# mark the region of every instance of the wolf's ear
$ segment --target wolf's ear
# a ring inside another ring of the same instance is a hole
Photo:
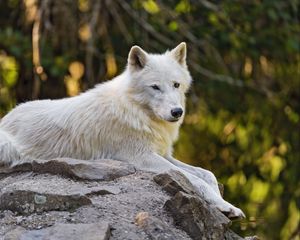
[[[131,67],[136,70],[142,69],[146,65],[147,59],[147,54],[143,49],[138,46],[133,46],[130,51],[128,57],[128,63],[129,67]]]
[[[186,48],[186,44],[185,42],[181,42],[179,45],[172,50],[171,51],[170,53],[173,58],[175,58],[176,61],[180,64],[184,66],[186,66],[186,52],[187,52]]]

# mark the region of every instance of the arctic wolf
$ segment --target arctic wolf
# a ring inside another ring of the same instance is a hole
[[[8,165],[16,165],[23,161],[29,161],[33,159],[50,159],[62,157],[67,157],[79,159],[94,159],[100,161],[104,158],[108,158],[130,162],[139,169],[157,173],[173,169],[182,172],[192,183],[205,200],[230,217],[244,217],[243,212],[222,199],[215,176],[209,171],[185,164],[172,157],[172,144],[177,139],[179,128],[182,122],[185,111],[185,94],[189,88],[192,80],[186,64],[186,43],[181,43],[175,48],[162,54],[150,54],[137,46],[133,46],[129,52],[126,70],[120,75],[78,96],[56,100],[44,100],[27,102],[18,106],[5,116],[0,123],[0,163]]]

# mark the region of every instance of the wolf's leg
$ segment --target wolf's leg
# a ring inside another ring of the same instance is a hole
[[[200,178],[210,185],[211,189],[212,187],[214,191],[221,196],[219,189],[217,180],[213,173],[209,171],[199,167],[195,167],[184,163],[170,156],[166,157],[167,160],[176,166]]]
[[[241,218],[245,217],[244,213],[239,209],[235,207],[226,201],[209,186],[205,181],[198,177],[183,169],[176,166],[170,162],[166,159],[155,153],[148,153],[141,156],[137,156],[136,158],[131,161],[138,169],[152,172],[159,173],[171,170],[176,170],[182,173],[188,178],[195,188],[200,196],[204,198],[205,200],[218,209],[229,217],[236,217]]]

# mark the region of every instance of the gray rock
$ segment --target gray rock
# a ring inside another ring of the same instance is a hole
[[[187,178],[182,173],[172,170],[165,173],[158,174],[153,177],[154,181],[173,197],[165,202],[165,209],[170,212],[174,219],[175,223],[181,227],[194,239],[222,239],[233,240],[244,239],[228,229],[232,222],[218,210],[208,205],[196,192],[193,186]],[[222,185],[218,184],[221,191],[222,191]]]
[[[69,195],[76,194],[80,194],[89,198],[92,203],[78,208],[74,210],[61,211],[60,209],[56,210],[40,212],[34,212],[30,214],[21,214],[7,210],[0,210],[0,239],[2,240],[5,234],[9,231],[18,226],[25,227],[26,231],[35,230],[42,230],[57,224],[64,224],[96,223],[104,221],[109,222],[111,227],[111,235],[110,240],[151,240],[150,236],[140,227],[135,224],[135,217],[138,212],[148,212],[154,217],[166,223],[178,239],[183,240],[191,240],[188,234],[174,225],[172,217],[163,208],[164,203],[169,199],[169,195],[164,191],[152,180],[154,174],[149,172],[137,171],[136,173],[121,177],[111,181],[98,181],[71,179],[57,175],[49,174],[40,174],[29,172],[10,173],[4,178],[0,180],[0,193],[18,190],[37,192],[41,194]],[[43,197],[36,200],[43,201]],[[109,192],[113,194],[101,194]]]
[[[42,193],[27,190],[15,190],[11,191],[6,191],[1,193],[0,198],[0,210],[9,210],[18,212],[23,214],[27,214],[35,212],[39,212],[55,210],[74,210],[79,207],[86,205],[91,204],[91,200],[88,197],[79,195],[60,195],[56,194]]]
[[[163,173],[158,174],[153,177],[154,181],[158,184],[163,187],[163,189],[169,193],[169,194],[174,195],[179,191],[180,191],[191,194],[196,194],[196,192],[193,186],[188,180],[181,172],[173,170],[170,170],[170,171]],[[224,188],[223,184],[219,183],[218,182],[218,186],[222,197],[224,192]]]
[[[202,224],[207,224],[205,231],[209,232],[211,228],[221,232],[219,226],[210,225],[211,221],[201,219],[201,214],[206,213],[205,217],[210,216],[211,207],[202,202],[196,194],[191,184],[182,174],[174,172],[161,179],[155,177],[156,181],[165,187],[165,191],[157,184],[153,180],[154,173],[139,171],[109,180],[102,181],[83,179],[84,173],[89,173],[89,178],[106,179],[111,177],[96,176],[96,172],[101,170],[97,164],[97,170],[91,171],[93,162],[76,160],[53,160],[55,163],[39,163],[43,169],[35,167],[32,173],[33,164],[24,164],[23,168],[3,171],[0,177],[0,240],[5,237],[24,236],[25,232],[30,236],[26,239],[34,239],[32,234],[41,234],[45,231],[57,231],[51,227],[63,224],[92,224],[104,221],[111,224],[111,233],[110,240],[139,240],[162,239],[172,239],[189,240],[193,238],[188,227],[183,228],[181,223],[185,223],[191,220],[192,230],[197,229],[196,233],[202,236],[206,234],[198,231]],[[76,164],[88,164],[87,168],[75,167],[79,172],[69,170],[56,170],[61,174],[57,176],[55,168],[46,170],[47,164],[53,166],[60,166],[60,161],[68,165],[66,169],[72,169],[70,162]],[[169,200],[174,211],[176,206],[180,207],[177,212],[182,215],[182,219],[177,218],[171,211],[166,211],[163,207]],[[135,218],[138,212],[148,212],[149,216],[142,221],[142,225],[135,224]],[[242,239],[227,228],[226,221],[224,239]],[[108,167],[102,166],[104,171],[111,171],[109,166],[112,160],[107,160]],[[185,192],[180,202],[176,193]],[[171,192],[173,196],[171,200],[167,191]],[[74,239],[72,236],[65,239]],[[12,209],[12,211],[1,209]],[[87,239],[85,234],[83,239]],[[86,200],[88,204],[84,205]],[[175,201],[171,202],[174,197]]]
[[[0,194],[6,191],[22,190],[29,191],[59,195],[85,195],[90,196],[97,195],[114,194],[118,194],[121,190],[116,186],[106,186],[92,182],[85,184],[81,182],[77,181],[73,181],[72,179],[64,178],[59,176],[43,175],[38,175],[38,177],[31,177],[35,174],[26,175],[26,174],[19,178],[15,176],[6,178],[0,181]]]
[[[42,240],[40,239],[47,240],[84,240],[108,240],[110,236],[110,225],[106,222],[97,222],[99,223],[83,224],[57,224],[51,227],[39,230],[29,230],[27,231],[23,228],[18,227],[15,229],[5,234],[4,240]]]
[[[81,160],[66,158],[59,158],[61,159],[45,160],[36,160],[29,162],[22,163],[12,168],[0,168],[0,175],[3,175],[15,172],[19,172],[32,171],[38,173],[43,173],[58,174],[63,176],[70,177],[78,179],[93,180],[105,180],[103,181],[113,180],[120,177],[132,174],[136,171],[132,164],[128,163],[114,160],[107,159],[93,160],[95,161],[85,160]]]
[[[22,234],[26,231],[26,229],[22,227],[19,226],[7,232],[3,238],[3,240],[17,240],[21,239]]]
[[[194,195],[187,194],[182,192],[178,192],[177,194],[165,203],[165,209],[171,213],[173,217],[176,224],[182,227],[192,238],[196,240],[209,239],[215,239],[217,240],[225,238],[225,234],[227,230],[231,223],[231,221],[220,212],[217,209],[211,208],[209,206],[205,201]]]
[[[166,191],[173,196],[178,192],[180,191],[191,194],[196,194],[196,192],[193,186],[190,182],[181,172],[173,170],[164,173],[158,174],[153,177],[154,181],[161,186]]]
[[[20,213],[28,214],[29,213],[46,211],[57,210],[73,210],[81,206],[87,205],[92,203],[90,199],[94,196],[102,196],[108,194],[116,194],[120,193],[120,189],[115,186],[104,186],[92,184],[87,185],[68,179],[56,176],[47,175],[37,178],[39,179],[26,177],[21,179],[8,177],[0,182],[0,209],[16,211]]]
[[[226,231],[224,238],[224,240],[241,240],[245,238],[243,238],[241,237],[231,230],[229,229],[230,230]],[[247,239],[250,240],[256,240],[254,239]],[[246,237],[245,239],[246,240]]]
[[[151,239],[156,240],[181,240],[171,229],[169,225],[163,221],[157,218],[152,216],[147,212],[141,212],[137,214],[135,219],[135,223],[144,230]]]

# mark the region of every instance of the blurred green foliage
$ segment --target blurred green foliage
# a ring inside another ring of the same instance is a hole
[[[124,68],[128,51],[133,44],[137,44],[152,52],[161,52],[173,47],[181,41],[186,41],[188,45],[188,62],[195,81],[188,97],[188,110],[175,151],[176,157],[189,163],[211,169],[225,186],[225,199],[244,209],[248,220],[234,223],[234,228],[243,235],[257,234],[264,239],[299,239],[300,229],[300,138],[300,99],[299,46],[300,26],[298,20],[299,0],[238,1],[176,0],[159,1],[151,0],[114,1],[100,0],[56,0],[5,0],[0,2],[0,118],[18,103],[37,98],[59,98],[68,95],[73,95],[120,73]]]

